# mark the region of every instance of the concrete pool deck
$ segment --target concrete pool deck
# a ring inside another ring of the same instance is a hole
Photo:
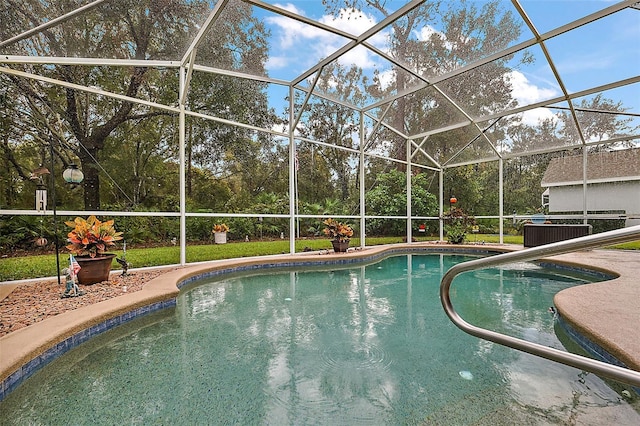
[[[429,252],[451,253],[456,252],[500,252],[517,250],[523,247],[504,245],[452,245],[428,243],[414,243],[369,247],[347,253],[318,255],[318,252],[215,261],[192,265],[168,272],[150,281],[140,290],[64,313],[10,333],[0,338],[0,379],[2,386],[0,400],[18,384],[41,366],[85,340],[135,316],[131,312],[144,313],[147,307],[154,306],[156,310],[173,304],[180,291],[178,287],[201,277],[212,276],[234,271],[248,271],[266,267],[310,266],[314,264],[325,263],[348,266],[363,261],[376,260],[387,255],[402,252],[424,253]],[[618,277],[612,280],[573,287],[562,291],[555,296],[554,303],[558,312],[567,323],[590,341],[598,345],[631,369],[640,371],[640,253],[617,250],[592,250],[544,258],[551,261],[583,269],[595,269]]]

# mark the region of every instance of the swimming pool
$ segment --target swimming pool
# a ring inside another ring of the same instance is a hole
[[[440,305],[438,293],[441,275],[453,264],[469,258],[455,255],[406,255],[387,258],[375,264],[225,277],[200,282],[182,290],[176,307],[133,321],[95,338],[73,350],[34,375],[0,403],[4,424],[110,424],[131,423],[152,424],[432,424],[560,423],[595,417],[603,422],[638,423],[638,414],[596,376],[465,335],[449,322]],[[548,311],[554,294],[567,287],[585,282],[587,277],[564,271],[548,270],[529,263],[462,274],[452,287],[452,299],[463,318],[484,327],[554,347],[562,347],[554,333],[554,318]]]

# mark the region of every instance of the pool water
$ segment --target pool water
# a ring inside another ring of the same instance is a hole
[[[246,425],[325,424],[329,425],[472,424],[640,424],[640,416],[624,399],[593,375],[472,337],[457,329],[445,315],[439,301],[439,283],[442,275],[451,265],[469,258],[455,255],[404,255],[391,257],[374,264],[333,269],[268,272],[203,281],[182,290],[176,308],[149,315],[102,334],[56,360],[24,382],[0,404],[2,424],[231,424]],[[543,268],[529,263],[461,274],[452,285],[452,301],[465,320],[477,325],[557,348],[563,348],[554,333],[554,317],[549,311],[554,293],[594,278]]]

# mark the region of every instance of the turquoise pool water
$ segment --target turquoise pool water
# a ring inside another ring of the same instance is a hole
[[[0,404],[2,425],[25,424],[233,424],[244,425],[267,424],[388,425],[413,424],[578,424],[640,424],[640,416],[615,392],[595,376],[466,335],[449,322],[440,305],[438,293],[440,277],[453,264],[469,258],[453,255],[406,255],[387,258],[376,264],[326,270],[267,272],[200,282],[182,291],[176,307],[128,323],[95,338],[64,355],[31,377]],[[452,300],[464,318],[475,324],[553,347],[562,347],[555,334],[553,316],[548,310],[557,291],[592,279],[572,273],[545,269],[528,263],[463,274],[453,283]]]

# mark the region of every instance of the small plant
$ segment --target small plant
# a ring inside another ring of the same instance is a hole
[[[218,224],[214,225],[212,232],[213,233],[229,232],[229,228],[226,224],[222,223],[223,224]]]
[[[445,213],[444,217],[445,223],[444,231],[446,232],[448,242],[455,244],[462,244],[466,238],[466,234],[471,226],[476,223],[474,217],[466,214],[462,209],[456,207],[452,207],[449,211]]]
[[[68,221],[64,223],[74,229],[68,235],[68,242],[71,243],[65,247],[73,254],[77,256],[88,256],[93,258],[99,255],[104,254],[108,247],[115,245],[115,242],[122,239],[122,232],[116,232],[114,225],[114,220],[102,222],[92,215],[85,219],[77,216],[74,221]]]
[[[323,224],[325,225],[324,234],[333,240],[342,242],[349,241],[353,234],[353,229],[348,225],[344,223],[335,220],[330,218],[324,221]]]
[[[466,230],[464,226],[458,225],[446,225],[444,229],[446,233],[448,242],[454,244],[462,244],[466,237]]]

